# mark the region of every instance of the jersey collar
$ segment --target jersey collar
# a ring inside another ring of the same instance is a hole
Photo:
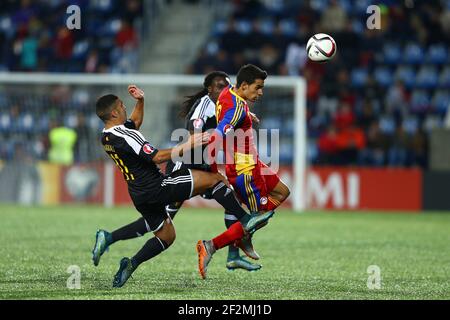
[[[103,128],[102,132],[105,133],[112,132],[115,128],[120,127],[120,128],[124,128],[126,127],[122,124],[123,125],[117,125],[112,127],[108,129]]]
[[[237,94],[233,89],[235,88],[233,87],[230,88],[230,93],[237,97],[238,98],[243,101],[245,101],[245,99],[244,99]]]

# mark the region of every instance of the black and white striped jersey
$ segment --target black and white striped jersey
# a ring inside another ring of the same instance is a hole
[[[194,103],[190,111],[185,119],[185,128],[191,132],[204,132],[210,129],[215,129],[217,125],[216,121],[215,110],[215,104],[208,95],[204,95]],[[195,150],[192,150],[191,164],[200,165],[205,165],[204,159],[201,157],[201,163],[195,163],[194,154]],[[202,149],[202,154],[207,146],[203,144]]]
[[[216,128],[217,124],[215,114],[215,103],[210,99],[207,94],[199,99],[194,103],[185,120],[185,128],[190,131],[197,131],[201,130],[203,132],[212,129]]]
[[[115,163],[122,173],[128,185],[129,193],[135,205],[149,200],[149,198],[159,190],[163,177],[159,169],[152,160],[158,150],[149,144],[149,143],[139,131],[135,130],[135,125],[133,121],[128,120],[122,125],[118,125],[103,131],[101,140],[105,150]]]

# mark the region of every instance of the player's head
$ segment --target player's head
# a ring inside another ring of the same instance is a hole
[[[203,86],[207,91],[209,96],[213,102],[216,102],[221,92],[224,88],[230,84],[230,81],[229,76],[227,73],[220,71],[214,71],[207,74],[204,80]]]
[[[105,123],[112,121],[116,123],[123,123],[127,120],[126,108],[121,100],[116,96],[112,94],[108,94],[101,97],[97,100],[96,105],[96,113],[99,118]]]
[[[239,91],[240,96],[246,100],[254,102],[261,96],[263,95],[264,82],[267,77],[267,72],[252,64],[248,64],[241,67],[237,75],[237,81],[236,86]]]
[[[179,115],[184,118],[187,114],[188,115],[192,107],[196,101],[206,95],[209,95],[210,99],[215,103],[222,90],[230,83],[229,76],[225,72],[219,71],[214,71],[207,74],[204,79],[203,86],[202,90],[192,95],[188,96],[186,101],[182,105]]]

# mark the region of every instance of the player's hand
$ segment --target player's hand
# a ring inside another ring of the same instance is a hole
[[[251,112],[249,112],[249,114],[253,122],[256,122],[254,123],[259,124],[260,122],[259,118],[253,113]]]
[[[128,91],[130,95],[134,98],[139,100],[144,98],[144,91],[136,86],[137,85],[129,85],[128,87]]]
[[[202,132],[204,133],[195,133],[190,136],[187,142],[187,145],[191,148],[192,148],[203,145],[208,143],[210,138],[210,134],[206,132]]]

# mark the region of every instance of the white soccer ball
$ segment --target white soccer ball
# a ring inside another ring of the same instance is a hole
[[[306,48],[307,54],[309,58],[313,61],[318,62],[324,62],[328,61],[333,58],[335,54],[337,49],[336,44],[333,38],[329,35],[322,33],[318,33],[313,36],[308,40]]]

